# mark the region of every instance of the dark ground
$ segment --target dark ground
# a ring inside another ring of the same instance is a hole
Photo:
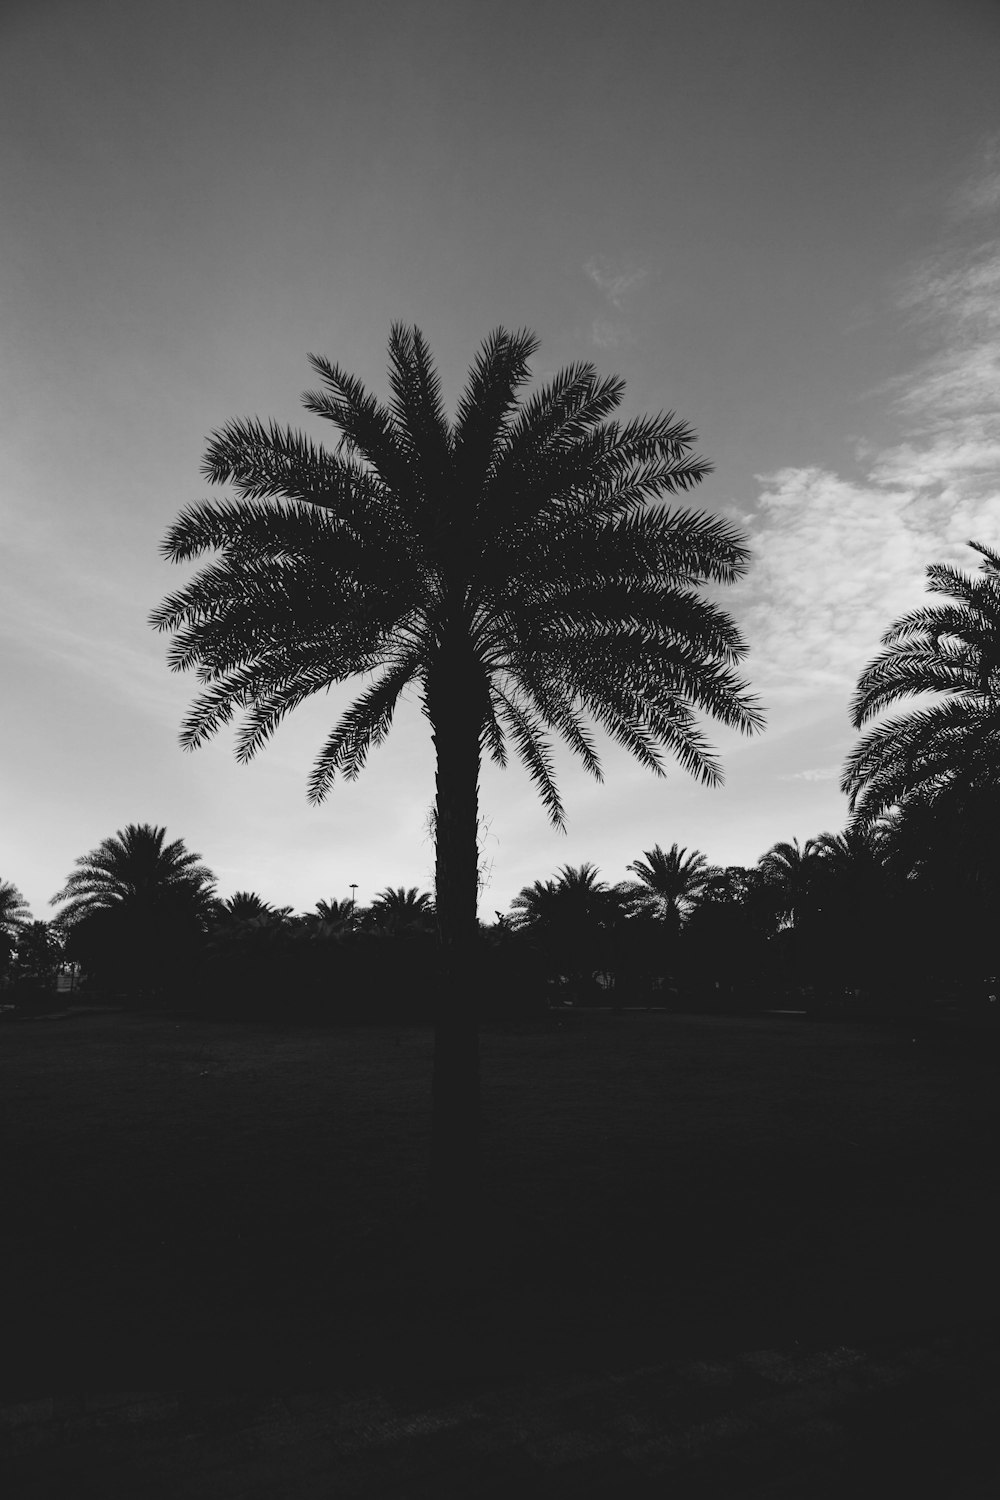
[[[527,1026],[488,1025],[482,1038],[488,1208],[466,1244],[439,1243],[423,1215],[431,1039],[421,1028],[288,1028],[101,1013],[1,1025],[3,1276],[0,1400],[9,1405],[98,1392],[304,1393],[433,1390],[437,1405],[531,1380],[608,1382],[610,1372],[699,1366],[733,1370],[748,1351],[782,1351],[792,1361],[835,1350],[975,1348],[962,1367],[977,1389],[997,1362],[998,1057],[992,1044],[938,1040],[913,1029],[787,1020],[593,1013]],[[960,1440],[976,1452],[981,1424]]]

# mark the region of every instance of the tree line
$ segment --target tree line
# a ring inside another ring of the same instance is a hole
[[[528,1015],[552,1005],[647,1005],[728,1011],[807,1007],[814,1013],[868,1015],[917,1011],[937,1001],[983,1004],[996,986],[991,917],[999,891],[995,860],[972,859],[967,831],[953,813],[930,820],[922,803],[919,815],[899,809],[839,833],[774,844],[753,866],[714,866],[701,851],[655,845],[627,867],[631,878],[609,885],[589,862],[524,887],[493,923],[480,923],[482,978],[475,1009],[487,1015]],[[69,963],[83,970],[85,992],[137,1004],[177,1006],[203,1014],[326,1019],[432,1019],[440,968],[436,910],[431,892],[387,886],[366,906],[346,897],[319,900],[308,913],[274,905],[250,890],[219,899],[213,872],[179,839],[168,843],[164,828],[131,824],[82,857],[55,899],[63,908],[52,922],[34,921],[15,885],[0,881],[0,960],[8,993],[23,997],[51,992],[59,969]]]

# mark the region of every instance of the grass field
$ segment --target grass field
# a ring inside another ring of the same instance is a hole
[[[621,1361],[915,1335],[997,1319],[997,1054],[974,1047],[943,1049],[904,1029],[790,1020],[595,1013],[529,1026],[487,1026],[482,1039],[488,1209],[463,1245],[441,1246],[423,1212],[432,1038],[422,1028],[293,1028],[100,1013],[0,1026],[3,1248],[2,1397],[16,1400],[59,1389],[307,1388],[391,1369],[435,1379]]]

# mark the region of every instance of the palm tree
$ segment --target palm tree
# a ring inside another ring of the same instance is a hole
[[[0,932],[15,941],[31,920],[30,909],[21,892],[12,882],[0,879]]]
[[[207,867],[199,863],[201,856],[187,850],[182,839],[165,845],[166,828],[129,824],[78,860],[64,887],[52,899],[52,904],[67,903],[56,919],[62,928],[70,928],[94,913],[124,908],[137,914],[166,907],[183,908],[205,919],[213,912],[215,878]]]
[[[802,847],[796,837],[791,841],[778,841],[757,861],[763,891],[769,895],[774,912],[780,924],[795,927],[801,920],[809,908],[815,888],[817,850],[816,841],[808,838]]]
[[[541,956],[550,976],[568,981],[570,992],[576,994],[592,984],[595,972],[609,970],[616,926],[623,913],[617,892],[600,879],[598,869],[588,862],[577,867],[563,866],[555,880],[537,881],[523,888],[511,901],[510,924],[512,932],[523,935]]]
[[[558,873],[556,880],[536,881],[529,887],[525,887],[512,899],[510,924],[513,929],[523,931],[557,920],[557,913],[591,914],[606,907],[609,889],[594,865],[586,862],[578,867],[564,866]]]
[[[130,824],[78,859],[63,888],[52,899],[52,904],[66,903],[53,923],[67,938],[67,956],[80,961],[91,977],[110,982],[114,988],[162,990],[183,973],[204,933],[216,916],[215,877],[179,839],[167,844],[165,828]]]
[[[657,843],[652,850],[644,851],[643,859],[632,862],[626,868],[637,876],[637,882],[624,884],[621,890],[632,902],[652,910],[677,933],[712,877],[718,873],[708,862],[706,856],[699,851],[689,852],[674,843],[666,853]]]
[[[315,904],[315,910],[322,923],[334,925],[351,923],[355,915],[355,905],[351,898],[345,898],[341,900],[334,898],[329,901],[321,900]]]
[[[229,923],[243,923],[264,918],[273,918],[279,914],[271,903],[267,902],[256,893],[249,891],[239,891],[217,905],[217,916],[219,920]],[[286,916],[292,908],[283,908],[279,915]]]
[[[6,974],[7,969],[18,939],[31,920],[31,912],[20,890],[11,882],[0,879],[0,975]]]
[[[369,920],[376,925],[392,931],[429,927],[434,915],[433,899],[428,892],[418,892],[417,886],[408,889],[401,888],[387,888],[376,895],[368,914]]]
[[[169,659],[173,670],[196,669],[203,686],[181,731],[184,746],[198,746],[243,710],[236,757],[247,762],[295,705],[334,684],[374,674],[323,744],[309,783],[310,800],[321,802],[339,774],[352,781],[387,734],[401,693],[416,683],[436,751],[435,906],[444,970],[435,1023],[432,1178],[438,1204],[475,1190],[479,1102],[476,994],[478,777],[483,753],[504,766],[512,742],[556,827],[565,824],[547,732],[560,734],[598,779],[602,768],[588,720],[594,720],[654,773],[662,774],[664,749],[707,784],[722,779],[718,762],[695,717],[698,709],[749,734],[762,726],[762,713],[736,670],[747,648],[730,616],[699,592],[703,585],[733,583],[745,572],[749,557],[741,535],[725,521],[652,502],[695,485],[710,468],[692,453],[693,431],[672,415],[611,421],[625,386],[580,362],[526,397],[536,337],[497,329],[479,349],[453,422],[445,416],[439,379],[422,332],[396,324],[389,339],[388,405],[335,363],[309,356],[322,389],[305,394],[304,406],[339,432],[337,449],[326,451],[298,432],[254,419],[232,421],[211,437],[202,470],[212,483],[232,483],[238,498],[185,508],[165,539],[164,553],[178,563],[218,554],[151,616],[154,627],[175,632]]]
[[[968,543],[982,557],[978,577],[941,563],[927,568],[928,590],[949,602],[918,607],[897,619],[882,636],[883,651],[863,671],[851,707],[853,726],[859,730],[884,710],[904,698],[934,694],[935,701],[877,725],[861,738],[845,764],[841,783],[856,821],[863,826],[912,799],[931,800],[954,789],[996,786],[1000,761],[1000,553],[976,542]]]

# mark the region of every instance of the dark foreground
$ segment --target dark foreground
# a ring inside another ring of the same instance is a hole
[[[997,1061],[993,1048],[939,1043],[900,1028],[635,1014],[576,1016],[535,1029],[492,1026],[483,1038],[488,1207],[462,1243],[436,1235],[423,1213],[431,1038],[421,1029],[312,1030],[96,1015],[0,1028],[4,1242],[1,1441],[19,1494],[109,1493],[109,1487],[162,1496],[663,1493],[799,1494],[883,1493],[908,1477],[936,1476],[941,1495],[992,1494],[997,1476],[987,1436],[997,1417]]]

